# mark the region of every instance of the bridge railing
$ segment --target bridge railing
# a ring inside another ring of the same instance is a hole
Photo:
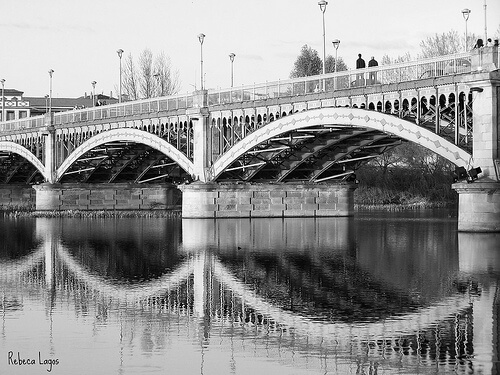
[[[256,100],[296,96],[324,92],[332,92],[340,90],[384,84],[398,83],[461,73],[471,72],[471,54],[466,52],[457,54],[380,66],[339,72],[280,81],[267,82],[262,84],[252,85],[229,89],[210,90],[208,94],[209,105],[214,105]]]
[[[192,94],[179,95],[132,101],[116,104],[59,112],[53,114],[53,124],[58,125],[101,120],[126,117],[130,118],[144,114],[157,112],[190,108],[193,107],[193,98]],[[40,115],[31,117],[3,122],[0,123],[0,132],[41,128],[46,126],[46,115]]]
[[[471,72],[471,54],[466,52],[458,54],[381,66],[339,72],[266,83],[219,90],[208,90],[208,105],[215,105],[267,99],[298,96],[322,92],[329,92],[385,84],[397,83],[443,76],[453,74]],[[193,108],[193,94],[188,94],[133,101],[110,105],[53,113],[53,124],[58,125],[121,118],[131,119],[135,116],[166,111]],[[45,115],[8,121],[0,123],[0,132],[39,128],[45,126]]]

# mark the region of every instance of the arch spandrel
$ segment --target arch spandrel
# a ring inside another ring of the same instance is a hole
[[[420,145],[432,151],[448,160],[455,165],[467,165],[473,156],[457,146],[429,130],[419,126],[412,122],[390,115],[375,111],[345,107],[328,107],[299,112],[278,119],[257,130],[237,143],[216,161],[210,171],[210,176],[214,179],[219,175],[236,160],[254,147],[283,133],[320,125],[332,125],[362,128],[371,128],[385,133],[390,134]]]
[[[14,142],[6,141],[0,141],[0,151],[5,151],[14,153],[19,155],[24,158],[33,165],[34,165],[37,170],[41,173],[45,180],[48,180],[48,176],[45,167],[39,159],[32,153],[24,147]]]
[[[140,143],[151,147],[161,152],[174,161],[189,174],[194,174],[194,165],[183,153],[166,141],[155,135],[144,131],[132,128],[122,128],[120,129],[114,129],[102,132],[94,136],[83,143],[70,154],[57,170],[56,176],[56,180],[59,181],[67,170],[82,156],[87,152],[97,147],[110,142],[126,141],[136,143]]]

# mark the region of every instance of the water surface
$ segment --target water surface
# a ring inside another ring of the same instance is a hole
[[[428,210],[400,213],[359,213],[353,218],[185,220],[178,218],[156,219],[0,219],[0,282],[2,325],[0,332],[0,374],[162,374],[410,374],[497,373],[499,356],[497,287],[500,276],[499,234],[457,233],[457,219],[449,212]]]

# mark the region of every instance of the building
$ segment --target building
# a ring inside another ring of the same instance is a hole
[[[14,89],[4,89],[4,97],[0,105],[0,121],[5,121],[21,119],[27,117],[42,115],[48,112],[49,104],[51,107],[52,112],[59,112],[90,107],[94,106],[118,103],[118,99],[102,94],[95,95],[95,104],[92,95],[86,95],[76,98],[52,98],[50,102],[48,94],[44,97],[31,97],[23,96],[24,92]]]

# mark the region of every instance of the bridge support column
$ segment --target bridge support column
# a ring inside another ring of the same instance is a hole
[[[459,206],[458,227],[459,231],[488,232],[495,232],[500,231],[500,95],[500,75],[498,71],[486,73],[477,72],[477,81],[471,83],[471,89],[473,97],[473,158],[469,166],[463,166],[468,169],[480,167],[481,171],[477,179],[470,183],[460,182],[452,185],[459,195]]]
[[[453,184],[453,188],[457,191],[459,195],[458,230],[466,232],[500,232],[500,182],[486,181],[477,180],[472,183],[465,183],[465,182]]]
[[[220,218],[243,217],[313,217],[336,216],[352,216],[354,211],[354,191],[357,185],[352,183],[324,184],[252,184],[248,183],[240,184],[192,183],[194,184],[179,186],[183,194],[182,205],[182,217],[187,218]]]
[[[177,203],[180,197],[180,193],[174,185],[168,184],[162,184],[148,185],[119,183],[115,184],[80,184],[76,183],[68,184],[55,184],[46,183],[33,186],[36,194],[36,210],[40,211],[63,210],[155,210],[178,209]]]
[[[210,145],[209,138],[209,124],[208,120],[209,116],[208,105],[208,94],[207,90],[201,90],[193,93],[193,108],[188,110],[187,113],[193,124],[193,158],[195,179],[203,182],[207,181],[206,171],[209,166]]]
[[[44,145],[45,151],[44,163],[45,165],[47,182],[51,183],[55,183],[56,181],[56,134],[54,126],[52,124],[52,114],[50,113],[45,115],[45,123],[46,129],[42,133],[45,139]]]

